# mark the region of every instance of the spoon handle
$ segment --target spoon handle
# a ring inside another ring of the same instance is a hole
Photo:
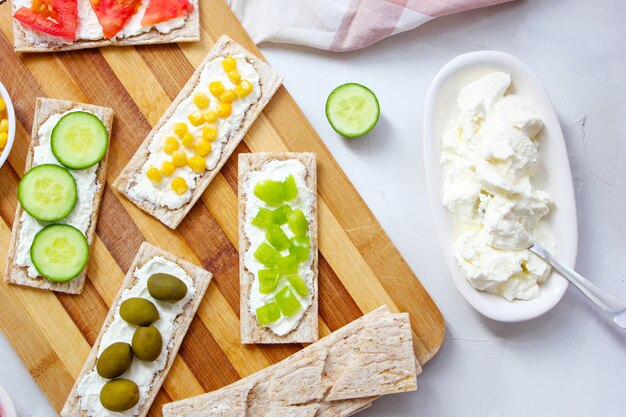
[[[622,328],[626,328],[626,304],[601,289],[561,262],[544,248],[536,243],[528,249],[542,258],[577,288],[601,311]]]

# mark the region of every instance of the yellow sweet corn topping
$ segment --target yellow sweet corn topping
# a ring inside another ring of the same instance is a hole
[[[174,164],[173,163],[168,161],[163,161],[161,169],[161,173],[166,176],[169,176],[173,174],[176,168]]]
[[[189,133],[188,133],[184,135],[183,136],[181,139],[182,142],[185,147],[191,147],[193,143],[194,139],[193,135]]]
[[[174,133],[181,137],[185,134],[187,133],[188,129],[187,124],[185,123],[176,123],[174,126]]]
[[[188,159],[187,164],[195,173],[203,173],[206,168],[206,162],[203,157],[197,156],[195,156]]]
[[[217,119],[217,113],[213,110],[208,110],[203,113],[204,119],[206,123],[214,123]]]
[[[0,112],[3,112],[6,108],[6,104],[3,98],[0,97]]]
[[[188,118],[191,124],[196,127],[201,125],[204,123],[204,119],[203,115],[201,111],[196,111],[190,114],[189,114]]]
[[[252,90],[253,89],[253,85],[247,80],[243,80],[235,87],[235,91],[237,95],[239,98],[243,98],[247,96]]]
[[[214,141],[217,137],[217,131],[215,126],[213,125],[205,125],[203,128],[203,138],[209,141]]]
[[[236,91],[232,90],[228,90],[219,95],[219,100],[222,102],[226,103],[230,103],[234,101],[237,97]]]
[[[172,190],[177,194],[180,195],[184,194],[188,189],[189,188],[185,180],[181,177],[178,177],[173,180],[172,179],[171,186]]]
[[[233,71],[228,72],[228,76],[231,81],[235,84],[237,84],[240,82],[241,78],[241,77],[240,73],[236,70],[231,70]]]
[[[211,151],[211,143],[207,140],[203,138],[201,139],[200,139],[194,143],[194,150],[198,156],[202,157],[206,157]]]
[[[236,68],[236,60],[232,56],[228,56],[222,61],[222,65],[225,72],[228,73]]]
[[[231,103],[219,102],[217,105],[216,111],[217,115],[221,118],[225,118],[229,116],[230,115],[232,111],[232,107]]]
[[[197,92],[194,96],[193,100],[197,107],[201,109],[204,109],[209,106],[209,101],[210,103],[209,97],[205,94],[201,92]]]
[[[159,183],[162,181],[162,177],[161,173],[158,168],[153,167],[149,169],[148,169],[146,173],[146,176],[154,183]]]
[[[209,90],[212,95],[216,97],[220,97],[218,96],[223,93],[225,89],[223,83],[220,81],[214,81],[209,84]]]
[[[184,151],[179,151],[175,153],[174,153],[172,157],[172,164],[177,167],[182,167],[186,165],[187,159],[186,155]]]
[[[8,132],[9,125],[8,121],[9,120],[5,118],[0,120],[0,132]]]
[[[170,155],[174,153],[179,147],[179,143],[177,139],[176,138],[172,136],[167,136],[164,142],[163,148],[164,152]]]
[[[0,132],[0,149],[4,149],[8,140],[8,133],[6,132]]]

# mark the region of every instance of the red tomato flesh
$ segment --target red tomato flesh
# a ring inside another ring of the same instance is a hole
[[[141,0],[89,0],[101,26],[102,26],[104,36],[109,39],[113,38],[127,23],[132,16],[136,14],[141,4]]]
[[[151,26],[180,17],[188,16],[193,11],[194,7],[189,0],[150,0],[140,24],[145,27]]]
[[[39,8],[36,12],[32,8],[22,7],[15,12],[14,18],[25,25],[33,29],[49,35],[59,37],[71,41],[76,40],[76,35],[78,24],[78,9],[77,0],[52,0],[44,2],[35,2],[35,7],[40,7],[42,3],[46,3],[46,12]],[[52,12],[47,7],[50,3],[52,6]]]

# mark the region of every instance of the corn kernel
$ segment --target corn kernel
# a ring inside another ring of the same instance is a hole
[[[174,126],[174,133],[181,137],[185,134],[187,133],[188,128],[186,124],[187,123],[176,123]]]
[[[179,147],[179,143],[177,139],[176,138],[172,136],[167,136],[164,142],[163,149],[164,152],[170,155],[174,153]]]
[[[188,118],[191,124],[196,127],[201,125],[204,123],[204,119],[203,115],[201,111],[195,111],[188,116]],[[184,135],[180,137],[182,138]]]
[[[176,168],[174,164],[173,163],[168,161],[163,161],[161,169],[161,173],[166,176],[169,176],[173,174]]]
[[[206,162],[203,157],[197,156],[195,156],[188,159],[187,164],[195,173],[203,173],[206,168]]]
[[[229,72],[228,71],[228,76],[231,81],[235,84],[237,84],[240,82],[241,78],[241,76],[239,72],[236,69]]]
[[[193,100],[197,107],[201,109],[208,107],[209,103],[209,97],[205,94],[201,92],[197,92],[194,96]]]
[[[217,131],[215,126],[213,125],[205,125],[203,128],[203,138],[209,141],[214,141],[217,137]]]
[[[225,118],[229,116],[230,115],[232,111],[232,107],[231,103],[229,103],[219,102],[217,106],[216,111],[217,115],[221,118]]]
[[[222,82],[220,81],[214,81],[209,84],[209,90],[212,95],[216,97],[223,93],[225,89]]]
[[[189,133],[188,133],[184,135],[181,140],[183,145],[188,148],[192,146],[194,139],[193,135]]]
[[[225,72],[227,73],[235,69],[237,64],[235,58],[231,57],[233,56],[228,56],[222,61],[222,65]]]
[[[217,119],[217,113],[213,110],[208,110],[203,113],[204,119],[206,123],[214,123]]]
[[[211,143],[207,140],[203,138],[204,139],[200,139],[194,143],[194,149],[197,155],[201,157],[206,157],[211,151]]]
[[[187,159],[186,155],[184,151],[179,151],[175,153],[174,153],[172,157],[172,164],[177,167],[182,167],[186,165]]]
[[[3,112],[6,108],[6,104],[3,98],[0,97],[0,112]]]
[[[8,140],[8,133],[4,132],[0,132],[0,149],[4,149]]]
[[[181,195],[185,193],[188,189],[188,186],[185,180],[181,177],[176,177],[171,183],[171,188],[173,189],[176,194]]]
[[[5,118],[0,120],[0,132],[8,132],[9,125],[8,123],[8,119]]]
[[[219,99],[221,102],[230,103],[234,101],[237,97],[236,91],[232,90],[228,90],[219,95]]]
[[[253,89],[253,85],[247,80],[243,80],[235,87],[235,91],[237,95],[239,98],[243,98],[249,94],[252,90]]]
[[[160,171],[156,168],[152,167],[153,168],[148,169],[146,173],[146,175],[152,182],[156,184],[161,182],[162,180],[162,176]]]

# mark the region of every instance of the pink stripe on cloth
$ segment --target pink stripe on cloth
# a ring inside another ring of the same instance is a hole
[[[433,17],[437,17],[478,8],[485,7],[512,1],[513,0],[386,0],[391,2],[396,3],[414,11]]]

